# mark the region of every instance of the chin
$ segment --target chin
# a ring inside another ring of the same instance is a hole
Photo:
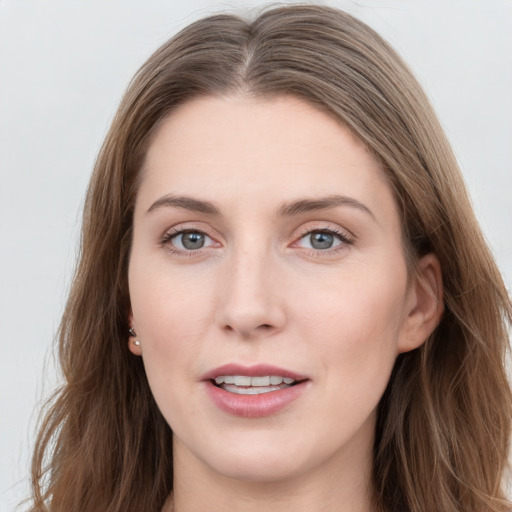
[[[197,457],[215,473],[229,479],[257,483],[277,482],[286,480],[307,471],[308,462],[306,454],[294,443],[286,443],[281,439],[268,439],[266,435],[259,439],[255,436],[246,436],[244,440],[235,440],[231,437],[226,439],[226,442],[218,442],[204,450],[195,451]]]
[[[300,475],[304,470],[299,462],[294,457],[286,456],[280,456],[278,461],[276,456],[270,459],[261,454],[250,459],[238,457],[229,461],[225,464],[217,464],[211,469],[227,478],[250,483],[275,483],[282,482]]]

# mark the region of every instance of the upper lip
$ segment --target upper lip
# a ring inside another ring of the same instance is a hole
[[[306,380],[306,376],[290,370],[267,364],[259,364],[247,366],[235,363],[230,363],[218,367],[209,371],[202,375],[201,380],[212,380],[219,376],[232,375],[237,375],[254,377],[261,376],[278,376],[292,378],[297,381]]]

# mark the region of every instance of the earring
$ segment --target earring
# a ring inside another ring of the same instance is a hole
[[[140,344],[140,340],[137,339],[137,336],[133,328],[131,326],[128,331],[129,335],[129,342],[137,347],[140,347],[141,343]]]

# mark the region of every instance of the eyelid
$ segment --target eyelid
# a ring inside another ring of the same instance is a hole
[[[209,232],[210,230],[196,225],[178,224],[178,225],[167,228],[159,240],[159,244],[174,254],[180,256],[191,256],[215,246],[220,247],[221,245],[215,236]],[[172,240],[180,235],[186,234],[187,233],[198,233],[203,235],[207,238],[210,239],[212,243],[197,249],[182,249],[173,245]]]
[[[218,238],[213,234],[211,229],[200,224],[203,223],[190,222],[192,223],[185,222],[183,223],[179,223],[173,226],[166,228],[160,238],[161,241],[170,239],[174,236],[184,233],[197,232],[205,235],[213,239]]]
[[[338,226],[334,226],[330,224],[323,223],[319,223],[315,225],[309,224],[299,227],[299,233],[295,240],[297,240],[311,233],[316,232],[327,232],[335,235],[341,238],[343,241],[352,243],[356,241],[357,238],[356,235],[349,230],[345,228]]]
[[[356,239],[355,235],[349,231],[338,226],[326,225],[325,223],[320,225],[310,225],[302,226],[299,231],[298,236],[295,237],[291,247],[303,249],[307,251],[312,255],[322,255],[326,256],[345,249],[349,246],[353,245]],[[316,232],[323,233],[329,233],[339,240],[339,243],[330,248],[324,249],[318,249],[306,247],[302,247],[298,245],[301,240],[307,236]]]
[[[174,248],[184,252],[192,252],[195,250],[199,250],[207,248],[214,245],[215,241],[207,234],[196,230],[186,230],[173,234],[167,238],[168,240]],[[204,245],[196,249],[188,249],[183,246],[184,242],[183,241],[183,236],[191,233],[198,234],[202,236],[204,240]],[[180,239],[181,236],[181,240],[180,245],[183,247],[177,247],[174,243],[175,241]]]

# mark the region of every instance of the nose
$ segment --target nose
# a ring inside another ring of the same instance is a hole
[[[271,335],[281,331],[285,324],[286,320],[283,301],[284,291],[280,285],[275,261],[269,252],[243,249],[232,255],[226,263],[226,271],[222,277],[218,299],[218,308],[217,315],[218,325],[226,332],[237,335],[241,338],[252,339]]]

